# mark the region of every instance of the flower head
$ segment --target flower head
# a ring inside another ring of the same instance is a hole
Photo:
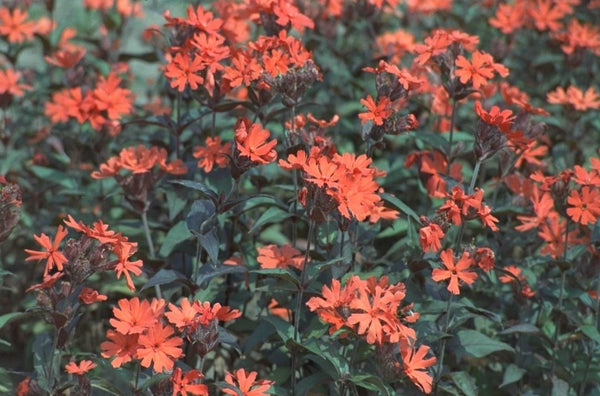
[[[477,277],[477,274],[468,270],[474,262],[468,252],[464,252],[458,262],[455,265],[454,253],[452,249],[448,249],[441,252],[440,256],[445,269],[435,268],[432,273],[432,279],[437,282],[449,279],[447,290],[456,295],[460,294],[459,285],[459,280],[469,285],[473,283]]]

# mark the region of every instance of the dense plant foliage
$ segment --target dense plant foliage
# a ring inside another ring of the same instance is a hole
[[[23,395],[391,395],[422,394],[595,395],[600,393],[600,79],[600,2],[596,0],[220,0],[209,2],[150,0],[5,0],[0,3],[0,344],[0,393]]]

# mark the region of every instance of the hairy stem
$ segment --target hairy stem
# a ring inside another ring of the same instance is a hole
[[[455,115],[457,107],[457,102],[455,99],[451,99],[452,101],[452,109],[450,125],[450,133],[447,154],[447,175],[451,174],[450,173],[452,158],[452,152],[453,138],[455,119]]]
[[[435,377],[434,388],[434,394],[437,394],[437,390],[438,384],[441,378],[443,368],[443,364],[445,355],[446,343],[447,339],[444,335],[441,341],[441,345],[439,357],[438,361],[438,365]],[[449,328],[450,320],[450,314],[451,306],[453,298],[453,294],[451,292],[448,300],[446,308],[446,314],[445,321],[443,329],[443,333],[447,333]]]
[[[294,340],[300,344],[299,328],[300,324],[303,296],[306,285],[307,270],[312,238],[315,230],[315,221],[310,219],[307,237],[307,243],[299,286],[295,312],[294,313]],[[298,358],[295,350],[292,351],[291,370],[291,394],[294,396],[296,389],[296,371],[298,362]]]

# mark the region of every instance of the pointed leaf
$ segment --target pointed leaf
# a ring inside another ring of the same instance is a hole
[[[462,330],[458,332],[457,336],[459,344],[463,347],[467,354],[479,358],[483,357],[498,351],[503,351],[514,352],[514,349],[510,345],[493,339],[477,331],[468,329],[469,330]]]
[[[159,254],[162,257],[167,257],[171,254],[178,244],[187,240],[193,236],[188,229],[186,222],[182,220],[170,229],[166,236],[160,249]]]
[[[506,369],[504,373],[502,384],[498,387],[501,388],[507,385],[512,384],[519,381],[523,376],[526,372],[526,370],[521,368],[516,365],[511,363]]]
[[[405,203],[396,197],[386,193],[382,193],[384,194],[380,194],[382,200],[388,203],[396,209],[405,214],[409,216],[419,224],[421,224],[419,217],[416,212],[412,209]]]
[[[449,374],[453,382],[460,390],[465,396],[478,396],[477,387],[473,378],[467,373],[463,371],[455,372]]]
[[[253,233],[262,227],[269,224],[276,223],[282,223],[285,219],[289,218],[293,215],[277,207],[271,207],[262,214],[252,226],[248,233]]]
[[[141,290],[144,290],[148,288],[153,287],[157,285],[162,285],[170,283],[177,281],[187,281],[187,278],[182,274],[174,270],[168,269],[161,269],[153,276],[148,280]]]
[[[242,273],[246,271],[245,266],[227,265],[222,264],[217,266],[211,265],[206,265],[202,266],[199,271],[198,276],[195,281],[196,285],[200,285],[206,281],[214,277],[219,276],[236,273]]]
[[[213,203],[217,204],[218,200],[218,194],[211,189],[209,187],[202,183],[191,180],[170,180],[171,183],[179,184],[192,189],[199,191],[206,197],[210,199]]]

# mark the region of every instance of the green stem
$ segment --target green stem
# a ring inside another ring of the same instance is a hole
[[[150,204],[146,203],[144,210],[143,209],[141,217],[142,219],[143,227],[148,246],[150,259],[155,260],[155,250],[153,242],[151,237],[150,232],[147,216],[147,210]],[[162,298],[162,294],[159,284],[154,286],[156,296],[158,299]]]
[[[474,189],[475,185],[480,169],[481,165],[483,161],[482,160],[478,160],[475,165],[470,183],[467,194],[472,194]],[[465,227],[465,223],[466,222],[462,221],[460,227],[459,232],[456,239],[455,244],[457,251],[459,250],[461,245]]]
[[[450,127],[450,132],[448,148],[447,153],[447,175],[450,175],[452,156],[453,134],[454,130],[455,116],[457,105],[457,101],[453,97],[452,102],[452,109]]]
[[[145,208],[142,213],[142,219],[143,227],[148,246],[149,250],[149,255],[151,259],[155,259],[155,250],[151,236],[147,217],[147,208]]]
[[[553,337],[553,350],[551,368],[551,372],[550,381],[555,376],[556,362],[558,351],[558,340],[560,328],[562,320],[563,303],[564,293],[566,278],[566,270],[562,268],[561,279],[561,284],[559,294],[559,299],[557,308],[559,312],[559,316],[556,322],[555,327],[555,331]],[[563,260],[565,263],[567,259],[568,241],[570,220],[567,217],[566,221],[565,240],[564,245]]]
[[[299,345],[301,341],[299,334],[299,330],[301,315],[304,290],[307,285],[305,285],[307,276],[307,270],[311,245],[311,240],[312,240],[315,228],[315,221],[310,219],[307,237],[307,243],[303,265],[301,273],[295,312],[294,319],[294,339]],[[292,396],[295,396],[296,388],[296,379],[297,359],[296,350],[292,350],[291,371],[291,392]]]
[[[434,394],[437,394],[437,387],[442,375],[443,365],[445,355],[446,341],[447,339],[446,334],[449,328],[450,318],[450,311],[453,298],[453,294],[451,293],[447,302],[446,311],[446,316],[444,325],[443,330],[444,335],[441,341],[441,348],[440,355],[438,361],[438,366],[435,378],[434,390]]]

